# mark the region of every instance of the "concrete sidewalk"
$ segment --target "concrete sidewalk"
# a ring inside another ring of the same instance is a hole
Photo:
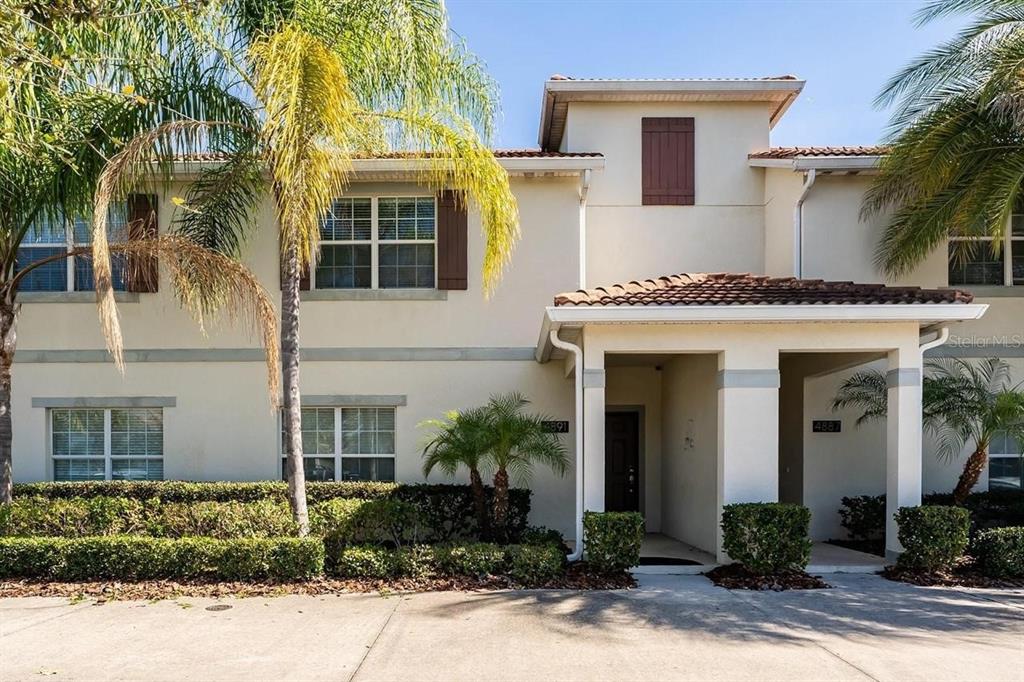
[[[775,593],[730,592],[713,586],[702,576],[643,576],[640,589],[623,592],[532,591],[485,593],[433,593],[403,596],[354,595],[213,600],[188,598],[159,602],[70,603],[61,599],[28,598],[0,601],[0,680],[40,679],[195,680],[481,680],[679,680],[1024,680],[1024,591],[960,590],[914,587],[890,582],[873,575],[829,575],[834,590]],[[209,611],[212,605],[229,605],[229,610]]]

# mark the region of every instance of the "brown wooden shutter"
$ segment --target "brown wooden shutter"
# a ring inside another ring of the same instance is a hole
[[[143,194],[132,194],[127,197],[128,240],[131,241],[155,238],[158,234],[157,213],[157,199],[155,195]],[[126,289],[131,292],[154,293],[158,291],[159,281],[159,267],[157,255],[129,254],[126,259],[124,276]]]
[[[465,198],[458,196],[455,191],[446,190],[438,193],[437,226],[437,274],[438,290],[466,290],[468,286],[468,221]]]
[[[311,283],[310,270],[307,263],[300,274],[300,283],[299,281],[300,290],[307,291],[311,289]],[[284,275],[284,256],[283,249],[279,249],[279,285],[283,291]]]
[[[659,117],[642,119],[642,205],[695,205],[694,118]]]

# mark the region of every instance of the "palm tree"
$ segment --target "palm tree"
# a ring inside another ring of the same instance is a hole
[[[894,107],[890,136],[891,148],[866,198],[861,212],[866,216],[891,208],[892,214],[876,255],[877,265],[888,276],[899,276],[911,270],[950,237],[985,238],[957,240],[953,259],[962,261],[987,241],[997,256],[1015,204],[1020,200],[1024,165],[1024,137],[1020,134],[1024,110],[1024,7],[1019,0],[936,0],[926,5],[917,16],[920,24],[955,14],[974,14],[968,26],[953,39],[916,59],[887,83],[875,104]]]
[[[509,507],[509,473],[521,481],[527,480],[535,463],[543,463],[560,475],[564,475],[568,464],[568,458],[564,446],[556,434],[550,432],[545,426],[546,416],[523,413],[529,402],[519,392],[491,397],[484,409],[489,433],[486,455],[488,465],[494,469],[493,483],[494,491],[493,514],[496,534],[501,539],[507,539],[507,526]]]
[[[938,439],[939,455],[946,458],[956,458],[968,443],[972,449],[953,493],[955,504],[963,505],[988,462],[988,450],[993,437],[1004,434],[1024,443],[1024,393],[1019,386],[1010,386],[1010,368],[1003,360],[992,358],[976,364],[960,359],[942,359],[927,363],[922,387],[923,423]],[[832,404],[834,410],[849,407],[861,408],[863,412],[856,424],[886,416],[887,393],[885,377],[878,371],[866,371],[855,374],[842,384]]]
[[[479,210],[486,241],[483,269],[485,293],[492,291],[519,235],[518,214],[506,173],[495,159],[488,143],[496,107],[496,88],[479,63],[451,36],[442,0],[266,0],[214,0],[200,4],[188,25],[195,33],[190,44],[209,44],[204,73],[212,71],[251,105],[252,120],[240,120],[232,110],[197,122],[164,124],[128,142],[107,167],[105,180],[112,189],[129,185],[170,145],[227,153],[223,166],[204,170],[183,201],[187,212],[202,216],[182,228],[199,243],[236,248],[243,241],[263,177],[268,177],[280,234],[282,257],[281,341],[285,445],[292,512],[301,534],[308,528],[301,437],[301,403],[299,387],[299,294],[301,274],[316,263],[322,217],[350,180],[353,158],[409,150],[425,163],[421,181],[432,187],[461,190],[460,201],[472,201]],[[105,210],[108,196],[97,192],[96,215]],[[117,336],[116,319],[107,315],[108,339]],[[97,289],[109,297],[111,288],[98,280]]]
[[[482,537],[489,536],[489,527],[485,491],[480,469],[490,445],[489,439],[492,434],[488,419],[488,413],[483,407],[450,412],[442,419],[424,421],[421,426],[433,428],[434,432],[423,449],[423,473],[426,478],[436,468],[452,478],[460,467],[464,467],[469,471],[475,511],[479,530]]]
[[[267,350],[268,380],[272,401],[276,401],[278,375],[277,322],[273,304],[253,275],[236,261],[191,240],[179,230],[114,245],[106,244],[106,213],[92,223],[94,248],[72,248],[31,263],[21,262],[18,249],[37,231],[39,222],[89,214],[101,185],[101,171],[125,140],[168,119],[189,119],[212,111],[245,110],[231,94],[212,87],[189,50],[156,51],[153,46],[175,44],[182,33],[181,7],[170,7],[159,0],[112,0],[99,6],[78,9],[66,4],[3,2],[4,21],[0,25],[0,42],[4,47],[0,66],[0,258],[0,504],[12,500],[11,443],[11,367],[17,346],[18,294],[27,277],[40,268],[68,257],[93,258],[101,321],[114,362],[123,371],[122,343],[113,296],[110,251],[126,262],[125,278],[153,277],[152,269],[139,267],[158,258],[168,272],[181,304],[193,313],[200,325],[220,310],[249,318]],[[138,186],[125,187],[121,193],[138,190]]]

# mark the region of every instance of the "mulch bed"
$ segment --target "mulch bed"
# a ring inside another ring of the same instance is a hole
[[[970,558],[965,558],[950,571],[927,573],[899,568],[895,566],[888,566],[882,571],[882,575],[890,580],[921,586],[963,587],[997,589],[1017,589],[1024,588],[1024,578],[993,578],[982,575]]]
[[[813,576],[802,571],[789,571],[772,575],[759,575],[752,573],[739,564],[736,563],[717,567],[703,574],[711,580],[717,586],[729,589],[764,590],[777,591],[811,589],[823,589],[832,587],[817,576]]]
[[[323,595],[353,593],[408,593],[438,591],[493,591],[522,588],[506,576],[405,578],[388,580],[319,578],[307,581],[287,582],[217,582],[161,580],[132,582],[120,581],[56,582],[41,580],[14,580],[0,581],[0,598],[43,596],[47,597],[62,597],[74,600],[90,599],[100,603],[115,600],[157,600],[184,597],[269,597],[289,595]],[[570,566],[565,576],[545,584],[538,589],[595,590],[629,589],[637,584],[629,573],[613,576],[596,575],[574,565]]]

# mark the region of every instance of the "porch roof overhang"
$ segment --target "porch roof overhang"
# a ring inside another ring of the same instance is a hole
[[[549,360],[553,350],[550,339],[551,332],[566,328],[581,328],[587,325],[746,324],[853,323],[917,323],[922,329],[949,323],[977,319],[984,315],[988,305],[974,303],[972,294],[952,289],[931,289],[782,278],[726,273],[690,273],[562,294],[555,297],[555,305],[546,307],[535,357],[540,363]]]

